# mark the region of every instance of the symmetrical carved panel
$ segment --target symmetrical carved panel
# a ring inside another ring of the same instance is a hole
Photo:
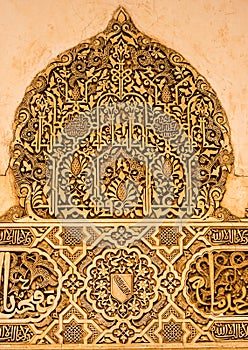
[[[41,224],[30,224],[30,229],[25,231],[19,223],[8,224],[8,233],[11,237],[15,234],[15,243],[0,252],[1,275],[0,302],[0,341],[4,343],[53,344],[100,344],[108,346],[112,344],[147,344],[156,345],[170,343],[190,344],[198,348],[199,343],[206,343],[247,339],[248,293],[248,266],[247,249],[244,245],[244,238],[247,232],[247,222],[242,220],[233,228],[234,223],[199,223],[192,221],[180,227],[175,223],[153,224],[148,222],[137,225],[121,226],[123,235],[127,231],[135,238],[129,243],[119,243],[113,237],[121,227],[108,224],[85,224],[81,225],[69,223],[63,227],[59,223]],[[23,251],[22,240],[18,241],[24,232],[33,236],[30,246]]]
[[[62,54],[44,70],[35,77],[18,109],[15,120],[15,137],[12,147],[12,166],[19,196],[27,214],[34,218],[84,219],[103,218],[189,218],[204,218],[215,215],[223,196],[226,178],[233,162],[233,158],[226,115],[215,93],[204,78],[178,53],[149,38],[135,28],[129,16],[122,10],[117,12],[105,31],[92,39]]]
[[[57,348],[96,346],[108,348],[115,346],[157,347],[182,346],[198,348],[204,346],[218,345],[229,346],[235,342],[248,340],[248,220],[236,217],[221,205],[227,177],[232,168],[233,156],[227,117],[215,93],[206,80],[179,54],[140,32],[123,9],[118,9],[104,32],[60,55],[36,76],[26,91],[15,117],[14,138],[11,148],[11,164],[20,206],[11,208],[0,220],[0,341],[2,349],[20,345],[43,349],[47,344]]]

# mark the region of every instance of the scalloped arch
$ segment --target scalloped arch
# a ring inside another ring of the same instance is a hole
[[[11,165],[19,198],[26,215],[39,220],[51,218],[67,219],[128,218],[199,218],[203,219],[217,215],[224,192],[226,179],[234,163],[227,117],[214,91],[206,80],[178,53],[141,33],[134,25],[130,17],[123,8],[118,8],[105,31],[61,54],[36,76],[26,91],[15,117],[14,138],[11,149]]]

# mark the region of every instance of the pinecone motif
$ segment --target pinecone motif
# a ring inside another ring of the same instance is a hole
[[[163,166],[163,172],[166,177],[170,177],[173,171],[173,167],[171,162],[170,159],[166,158]]]
[[[125,184],[125,183],[123,180],[119,185],[117,189],[117,198],[121,201],[123,202],[126,198],[127,196],[127,190]]]
[[[171,93],[169,88],[168,85],[165,85],[162,91],[162,101],[166,103],[166,102],[170,102],[171,100]]]
[[[71,171],[72,173],[75,177],[79,175],[82,169],[82,166],[79,159],[77,155],[75,155],[71,163]]]
[[[81,96],[80,94],[80,90],[78,85],[75,85],[72,91],[72,96],[75,101],[78,101],[79,100]]]

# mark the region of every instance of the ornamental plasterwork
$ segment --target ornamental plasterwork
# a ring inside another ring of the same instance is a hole
[[[232,168],[234,160],[227,117],[214,91],[206,80],[180,54],[139,32],[124,9],[120,8],[115,13],[105,31],[61,54],[34,78],[16,112],[10,164],[20,205],[12,208],[0,219],[0,348],[41,348],[49,344],[52,348],[110,347],[180,347],[231,346],[235,343],[244,345],[248,338],[248,220],[237,217],[221,205],[227,177]]]

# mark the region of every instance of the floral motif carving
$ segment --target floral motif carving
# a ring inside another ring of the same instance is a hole
[[[229,129],[226,116],[215,93],[204,78],[178,53],[149,38],[137,30],[127,13],[121,9],[115,15],[104,32],[60,55],[34,78],[18,109],[15,120],[15,137],[12,145],[11,162],[21,206],[31,218],[87,219],[116,218],[204,218],[215,215],[215,211],[219,209],[227,176],[232,167],[233,157],[229,136]]]
[[[169,347],[168,343],[181,347],[185,344],[198,349],[200,343],[204,344],[242,340],[247,341],[248,287],[247,218],[240,219],[221,206],[226,180],[234,162],[227,117],[215,93],[206,80],[178,53],[141,33],[134,25],[127,12],[119,8],[109,23],[105,31],[61,54],[34,78],[17,110],[14,128],[14,138],[11,148],[11,167],[14,177],[19,203],[0,218],[0,341],[2,349],[17,344],[21,346],[74,348],[82,345],[127,347],[131,345]]]

